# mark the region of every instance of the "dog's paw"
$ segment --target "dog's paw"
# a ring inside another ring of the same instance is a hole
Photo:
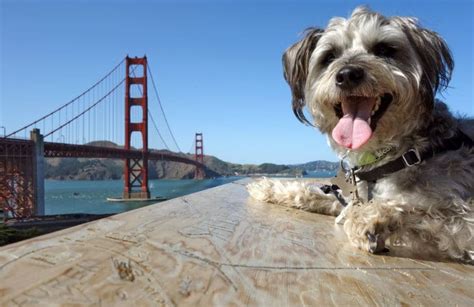
[[[386,241],[396,229],[396,212],[395,212],[389,208],[371,203],[360,206],[354,206],[348,213],[344,225],[344,229],[352,244],[365,251],[375,254],[388,252],[389,250],[386,246]]]
[[[360,224],[349,219],[347,219],[344,225],[345,230],[352,244],[358,248],[373,254],[384,253],[388,252],[389,250],[386,246],[386,241],[390,234],[387,227],[382,223],[364,224]]]

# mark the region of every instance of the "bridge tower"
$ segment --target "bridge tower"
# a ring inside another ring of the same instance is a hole
[[[201,133],[196,133],[195,136],[195,161],[204,164],[203,143],[203,134]],[[195,171],[195,179],[202,179],[205,177],[204,170],[200,167],[196,166]]]
[[[124,184],[123,199],[146,199],[150,198],[148,182],[148,109],[147,82],[147,60],[146,56],[142,58],[131,58],[127,56],[126,59],[125,98],[125,149],[131,149],[131,137],[133,132],[140,132],[142,141],[142,157],[137,159],[129,158],[125,159],[124,178]],[[142,107],[142,122],[131,122],[131,111],[134,106]],[[142,66],[143,76],[130,76],[131,72],[131,66]],[[132,91],[132,86],[141,88],[136,91]]]

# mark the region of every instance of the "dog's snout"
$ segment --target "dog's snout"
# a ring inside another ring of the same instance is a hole
[[[350,89],[355,87],[361,83],[364,78],[365,74],[364,70],[362,68],[355,66],[344,66],[336,75],[336,85],[341,88],[344,89]]]

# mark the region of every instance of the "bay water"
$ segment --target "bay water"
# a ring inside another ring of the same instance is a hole
[[[46,215],[77,213],[103,214],[124,212],[157,203],[157,200],[146,202],[112,202],[106,200],[110,197],[121,197],[123,189],[123,180],[106,180],[94,181],[72,180],[59,181],[55,180],[46,180],[45,185],[45,211]],[[162,197],[169,199],[189,194],[238,180],[244,177],[221,177],[212,179],[196,180],[191,179],[187,180],[168,180],[162,179],[149,181],[151,197]],[[307,177],[332,177],[334,174],[330,172],[310,172]]]
[[[74,180],[66,180],[62,181],[52,180],[46,180],[45,185],[45,215],[76,213],[102,214],[113,213],[118,213],[127,211],[157,203],[156,200],[144,202],[112,202],[106,200],[110,197],[120,198],[123,190],[123,180],[102,180],[96,181]],[[166,180],[162,179],[158,180],[150,180],[149,185],[151,197],[163,197],[169,199],[200,191],[237,180],[243,177],[223,177],[221,178],[198,180]]]

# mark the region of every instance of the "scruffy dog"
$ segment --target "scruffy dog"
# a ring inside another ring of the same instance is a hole
[[[419,252],[474,263],[474,211],[472,199],[474,192],[474,151],[473,147],[474,121],[467,118],[461,119],[453,117],[445,104],[435,99],[435,94],[448,85],[454,64],[446,42],[436,33],[421,27],[414,18],[398,17],[386,17],[359,6],[348,19],[332,18],[326,29],[308,28],[303,39],[286,50],[283,57],[284,75],[292,90],[294,114],[302,121],[306,121],[302,110],[306,103],[317,128],[328,137],[328,143],[346,165],[345,181],[350,182],[352,177],[356,182],[358,194],[367,196],[354,197],[354,193],[344,195],[333,185],[334,193],[326,194],[314,184],[295,181],[283,181],[264,179],[248,185],[249,194],[257,200],[298,208],[309,211],[337,216],[344,210],[344,229],[351,243],[357,247],[372,253],[387,251],[385,244],[397,245]]]

